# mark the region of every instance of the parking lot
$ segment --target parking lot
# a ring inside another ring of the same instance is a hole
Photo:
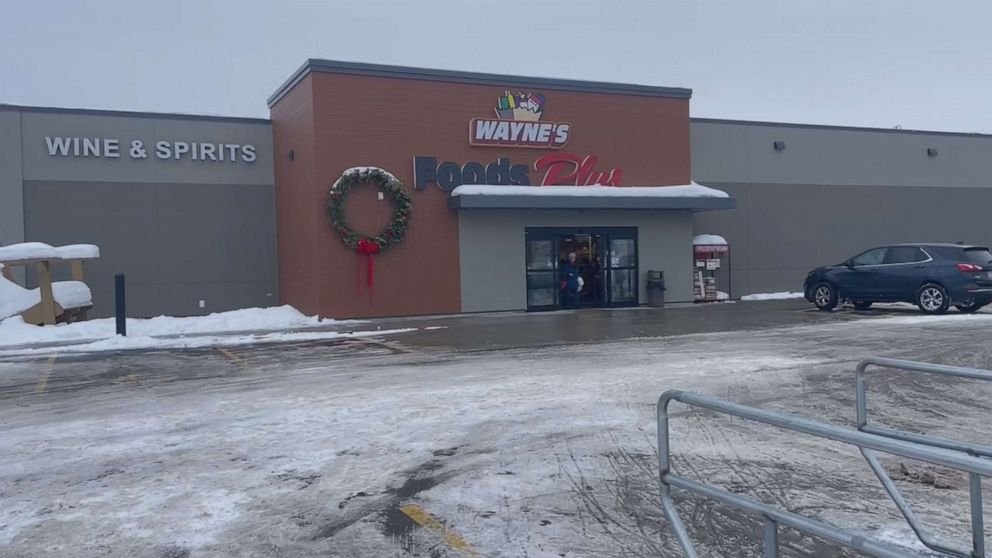
[[[663,390],[680,388],[850,426],[854,418],[853,367],[865,356],[886,356],[992,369],[992,352],[986,342],[992,314],[925,317],[904,309],[819,313],[800,300],[641,309],[384,320],[375,327],[417,329],[395,336],[217,349],[76,355],[66,353],[0,363],[0,556],[85,556],[215,557],[224,556],[679,556],[658,508],[655,403]],[[911,533],[854,449],[739,421],[677,410],[672,437],[678,471],[896,544],[910,545]],[[959,439],[992,443],[987,403],[992,387],[894,374],[872,381],[872,413],[883,423]],[[967,479],[894,458],[885,462],[929,526],[965,547]],[[759,556],[760,522],[702,500],[679,495],[688,529],[707,556]],[[786,555],[839,556],[838,549],[785,532]]]

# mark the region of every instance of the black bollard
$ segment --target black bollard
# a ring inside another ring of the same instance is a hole
[[[117,274],[115,277],[115,304],[116,330],[117,334],[123,336],[127,336],[126,327],[126,307],[125,284],[125,278],[124,274]]]

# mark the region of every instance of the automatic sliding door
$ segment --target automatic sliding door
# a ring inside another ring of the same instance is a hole
[[[608,279],[609,288],[608,293],[610,306],[624,306],[637,305],[639,288],[637,278],[638,269],[637,260],[636,229],[632,231],[626,231],[622,233],[610,233],[609,238]]]
[[[558,236],[548,237],[531,237],[529,234],[526,243],[526,274],[527,306],[528,310],[551,310],[557,308],[560,283],[558,276],[557,255]]]

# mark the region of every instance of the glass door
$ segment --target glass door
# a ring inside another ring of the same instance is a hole
[[[528,232],[526,238],[526,280],[527,306],[528,310],[551,310],[558,307],[560,285],[558,269],[558,235],[551,235],[533,234]]]
[[[628,231],[611,231],[609,235],[609,247],[607,261],[607,269],[609,306],[630,306],[638,304],[639,287],[638,282],[638,259],[636,237],[636,229]]]

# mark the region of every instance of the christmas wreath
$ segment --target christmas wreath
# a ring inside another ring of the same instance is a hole
[[[401,242],[406,236],[412,205],[411,199],[404,185],[392,174],[380,168],[374,167],[357,167],[346,170],[330,189],[327,208],[329,217],[332,225],[347,247],[355,251],[365,260],[365,265],[359,265],[358,287],[361,293],[363,282],[367,287],[369,305],[373,302],[375,255],[384,249]],[[353,230],[347,223],[344,208],[344,198],[354,186],[368,184],[376,187],[391,199],[393,207],[392,218],[385,228],[374,236],[364,236]]]
[[[330,189],[328,204],[328,212],[331,223],[347,247],[361,254],[372,255],[400,242],[406,237],[412,205],[411,199],[404,185],[392,174],[380,168],[374,167],[357,167],[346,170]],[[344,209],[344,201],[349,191],[354,187],[363,184],[369,184],[377,187],[391,199],[393,206],[393,214],[391,220],[382,231],[371,237],[360,235],[348,225]]]

